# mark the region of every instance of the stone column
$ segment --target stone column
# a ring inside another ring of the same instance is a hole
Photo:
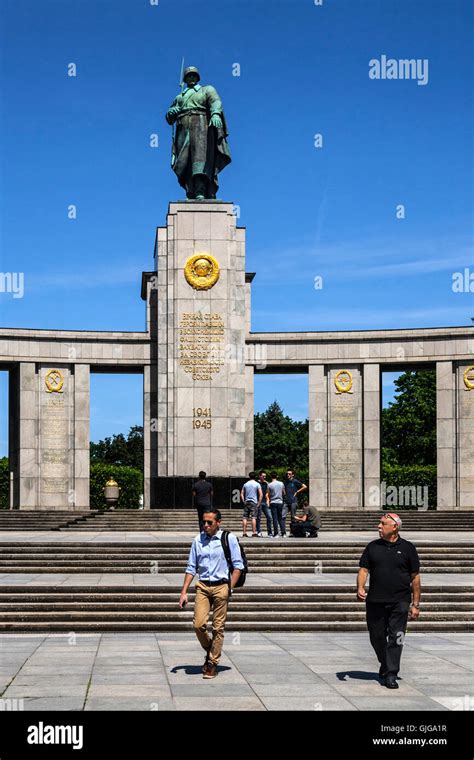
[[[38,446],[39,452],[39,468],[38,509],[74,509],[75,493],[74,483],[75,445],[75,378],[70,365],[59,364],[55,366],[40,364],[37,371],[37,401],[39,432]]]
[[[332,506],[328,502],[328,423],[327,414],[328,398],[327,373],[324,365],[309,365],[308,370],[309,414],[309,494],[310,504],[318,508],[328,509]]]
[[[249,334],[251,330],[251,285],[255,276],[255,273],[246,273],[245,278],[246,287],[245,296],[246,327],[246,333]],[[241,232],[241,230],[237,230],[237,232]]]
[[[157,397],[156,388],[157,380],[156,365],[153,361],[151,365],[144,368],[143,383],[144,400],[143,405],[144,454],[144,509],[149,509],[154,505],[155,497],[154,489],[156,485],[156,480],[158,473],[157,421]]]
[[[168,476],[168,470],[172,471],[173,461],[172,420],[168,421],[168,400],[170,405],[170,412],[173,408],[173,394],[171,385],[169,400],[168,396],[168,380],[173,381],[173,369],[171,353],[172,349],[173,327],[174,314],[173,316],[174,295],[172,278],[168,288],[168,253],[167,228],[158,228],[155,249],[155,261],[157,270],[156,279],[156,317],[154,321],[156,325],[156,350],[155,354],[156,372],[156,421],[157,443],[157,476]],[[171,340],[169,351],[168,346]]]
[[[474,363],[463,363],[459,364],[456,371],[457,401],[457,429],[458,433],[457,448],[458,476],[458,504],[460,509],[467,510],[474,510],[474,459],[473,455],[474,447]]]
[[[452,510],[457,506],[456,440],[456,414],[455,391],[456,381],[452,361],[437,361],[436,366],[436,394],[437,436],[437,510]]]
[[[364,427],[363,431],[364,449],[364,509],[369,510],[379,510],[381,505],[381,474],[380,470],[381,460],[380,438],[381,416],[381,397],[380,364],[364,364],[363,371],[363,421]]]
[[[158,278],[157,383],[158,487],[177,503],[177,488],[190,489],[190,483],[178,483],[176,479],[195,477],[200,469],[217,478],[240,477],[245,469],[245,425],[246,421],[245,362],[245,229],[237,229],[232,204],[219,201],[187,202],[170,203],[166,228],[159,228],[156,247]],[[220,273],[213,283],[206,269],[208,261],[214,261],[210,271]],[[203,274],[194,269],[193,256],[204,262],[204,269],[198,268]]]
[[[254,366],[246,366],[245,370],[245,453],[246,457],[245,462],[245,475],[254,469]]]
[[[33,509],[83,510],[89,508],[89,445],[90,429],[89,418],[90,373],[88,365],[49,365],[29,363],[20,363],[12,373],[10,397],[10,445],[12,460],[13,482],[12,504],[14,508]]]
[[[38,505],[39,467],[38,438],[37,380],[34,363],[22,362],[17,364],[10,374],[9,391],[9,443],[10,471],[14,474],[11,483],[12,491],[10,502],[15,509],[34,510]]]
[[[330,368],[328,376],[328,460],[329,482],[329,504],[332,509],[363,509],[363,448],[362,425],[363,415],[362,380],[361,369],[357,366],[339,366]],[[339,391],[335,382],[341,383],[343,377],[348,375],[338,376],[339,371],[351,372],[352,377],[350,390]]]
[[[90,503],[90,365],[75,364],[73,378],[74,382],[73,429],[73,454],[74,458],[73,483],[73,493],[69,496],[70,506],[79,510],[89,509]]]

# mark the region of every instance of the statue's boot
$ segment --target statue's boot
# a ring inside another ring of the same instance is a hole
[[[194,180],[195,200],[201,200],[208,198],[208,180],[206,174],[194,175]]]

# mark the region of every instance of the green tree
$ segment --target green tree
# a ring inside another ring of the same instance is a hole
[[[297,472],[308,469],[309,429],[308,420],[302,421],[295,421],[283,414],[283,410],[275,400],[263,413],[254,414],[254,463],[257,468],[293,467]]]
[[[395,381],[396,397],[382,412],[382,428],[383,462],[388,464],[411,465],[436,465],[436,376],[434,370],[406,371]]]
[[[0,509],[9,509],[9,462],[8,457],[0,457]]]
[[[90,458],[91,464],[113,464],[132,467],[143,471],[143,464],[144,460],[143,449],[143,427],[139,426],[132,426],[129,431],[127,438],[122,434],[115,434],[111,437],[107,437],[97,443],[91,442],[90,447]]]

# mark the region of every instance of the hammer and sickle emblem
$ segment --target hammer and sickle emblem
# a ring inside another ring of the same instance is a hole
[[[347,393],[352,393],[353,378],[351,372],[347,370],[340,370],[336,375],[334,381],[336,388],[336,394]]]
[[[45,383],[47,390],[47,392],[51,393],[55,392],[62,393],[62,389],[64,384],[64,378],[60,370],[56,369],[52,369],[45,375]]]
[[[216,259],[211,255],[207,253],[199,253],[188,258],[184,268],[184,273],[186,280],[190,286],[197,290],[209,290],[218,281],[220,273],[220,268]]]

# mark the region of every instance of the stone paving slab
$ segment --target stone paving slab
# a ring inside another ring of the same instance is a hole
[[[184,566],[183,573],[143,574],[132,573],[124,574],[106,573],[102,574],[88,573],[42,573],[38,574],[22,573],[0,573],[0,586],[26,586],[38,587],[51,585],[58,586],[95,586],[99,588],[103,586],[148,586],[152,587],[181,586],[184,578]],[[257,586],[277,587],[299,585],[305,586],[310,585],[327,586],[338,585],[355,587],[356,573],[278,573],[270,574],[249,572],[246,581],[246,587]],[[464,573],[422,573],[422,587],[437,586],[471,586],[474,591],[474,574]]]
[[[326,710],[382,710],[425,711],[470,710],[474,709],[474,634],[432,634],[414,633],[407,636],[402,659],[400,689],[390,693],[379,683],[377,662],[366,633],[227,633],[218,679],[211,681],[202,680],[203,652],[193,633],[172,634],[109,633],[71,636],[67,634],[0,634],[0,700],[19,699],[23,710],[126,710],[164,711],[169,710]]]
[[[0,542],[67,543],[81,542],[88,543],[112,543],[116,542],[135,543],[147,542],[168,543],[177,543],[190,542],[197,534],[197,530],[176,533],[163,531],[90,531],[0,531]],[[401,531],[402,537],[416,543],[469,543],[474,541],[474,531],[410,531]],[[359,543],[377,539],[378,535],[377,529],[378,519],[374,517],[374,530],[354,531],[328,531],[320,530],[318,539],[305,539],[302,543],[331,543],[350,542]],[[265,537],[256,539],[247,538],[245,542],[280,544],[291,545],[299,540],[291,538],[283,539],[274,539]],[[235,531],[236,535],[241,538],[240,531]]]

